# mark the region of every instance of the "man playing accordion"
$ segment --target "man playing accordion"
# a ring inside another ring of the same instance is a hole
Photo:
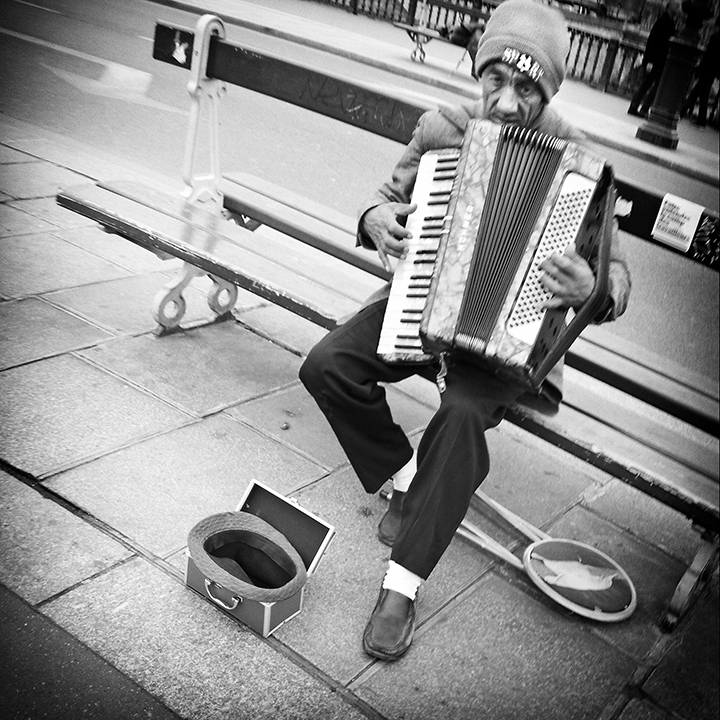
[[[373,612],[363,635],[363,647],[369,655],[390,661],[402,657],[411,645],[415,624],[415,598],[419,587],[436,566],[466,514],[473,494],[489,472],[489,456],[484,432],[500,423],[508,406],[522,396],[525,387],[458,358],[449,363],[440,403],[415,452],[406,435],[394,421],[381,384],[397,382],[416,374],[435,379],[438,364],[399,364],[382,361],[376,353],[389,293],[387,288],[368,300],[358,314],[327,335],[311,351],[301,369],[300,378],[325,415],[366,491],[374,494],[392,477],[393,491],[388,510],[377,529],[380,540],[392,547],[391,559]],[[474,57],[474,74],[479,80],[479,99],[472,105],[426,112],[390,178],[360,209],[358,243],[377,250],[381,257],[402,258],[409,241],[404,219],[416,208],[410,203],[420,160],[426,151],[461,146],[468,121],[477,119],[534,129],[551,136],[582,143],[582,135],[548,106],[564,78],[570,36],[562,14],[534,0],[505,0],[492,14]],[[546,258],[541,264],[543,286],[552,296],[545,303],[548,308],[579,308],[595,288],[594,268],[572,248]],[[593,323],[609,322],[624,313],[630,289],[629,272],[613,226],[607,294]],[[560,402],[562,373],[560,362],[547,376],[540,391],[549,401]]]

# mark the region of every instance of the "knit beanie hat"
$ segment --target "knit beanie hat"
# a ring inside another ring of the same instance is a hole
[[[565,75],[565,63],[570,47],[570,35],[562,12],[544,5],[538,0],[504,0],[492,13],[478,46],[474,62],[474,74],[478,78],[488,64],[498,61],[503,61],[532,78],[540,87],[547,102],[557,93]]]

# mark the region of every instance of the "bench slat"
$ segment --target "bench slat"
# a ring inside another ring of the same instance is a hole
[[[303,211],[248,187],[235,183],[228,177],[221,182],[220,189],[224,197],[223,201],[225,208],[233,212],[245,215],[314,247],[353,266],[384,280],[389,279],[389,274],[382,266],[375,254],[355,247],[355,235],[311,215],[306,215]]]
[[[643,346],[633,342],[622,336],[614,333],[611,325],[591,325],[582,332],[582,338],[609,351],[617,354],[642,366],[648,367],[661,373],[681,384],[694,390],[712,400],[716,405],[720,403],[720,378],[707,376],[694,370],[686,365],[676,362]]]
[[[228,240],[220,229],[211,233],[95,185],[88,184],[63,190],[56,197],[60,205],[96,221],[135,243],[151,250],[160,250],[288,309],[295,313],[324,327],[333,326],[349,313],[357,310],[357,301],[317,283],[314,278],[307,277],[259,255]],[[257,235],[238,227],[233,227],[233,235],[248,233],[248,243],[257,242]],[[219,251],[231,261],[219,262],[214,254]],[[218,217],[218,223],[226,223]]]
[[[717,482],[660,453],[568,405],[562,404],[555,415],[549,416],[527,406],[517,405],[508,411],[507,419],[511,422],[638,489],[682,513],[702,526],[717,532],[720,528],[720,515],[718,507],[718,486]]]
[[[717,399],[697,389],[680,382],[651,367],[639,363],[623,355],[584,338],[578,338],[566,356],[566,361],[568,365],[611,385],[706,432],[717,435],[720,430],[720,406]]]
[[[362,263],[347,263],[343,253],[347,248],[338,246],[336,255],[331,254],[321,247],[319,252],[309,242],[306,248],[294,241],[264,233],[255,234],[228,222],[221,222],[223,236],[235,244],[276,263],[294,272],[313,278],[316,283],[336,292],[346,295],[361,304],[367,296],[381,285],[381,281],[376,281],[365,272]],[[99,187],[115,193],[147,207],[156,209],[205,231],[214,231],[218,222],[216,216],[205,210],[189,203],[182,197],[166,193],[136,182],[122,180],[97,183]],[[321,264],[327,269],[321,272],[317,264]],[[339,242],[339,237],[327,242]],[[332,261],[333,257],[344,262]],[[354,253],[361,254],[353,248]]]
[[[392,96],[388,90],[362,81],[349,81],[344,77],[327,72],[322,72],[300,62],[289,62],[277,56],[248,49],[214,36],[210,42],[207,67],[207,76],[241,87],[308,109],[390,139],[407,144],[421,113],[437,107],[437,101],[414,94],[408,99],[403,99],[401,90]],[[192,49],[195,32],[181,26],[158,23],[155,30],[153,58],[189,70],[191,51],[180,61],[175,53],[176,42],[185,42]]]
[[[562,403],[574,408],[652,449],[711,479],[716,483],[720,482],[720,469],[718,465],[718,439],[682,423],[675,417],[654,409],[593,377],[589,377],[573,369],[566,369],[565,394]]]
[[[338,229],[347,235],[351,241],[351,245],[354,245],[357,226],[357,218],[349,216],[262,178],[245,172],[234,171],[223,173],[223,179],[231,184],[230,187],[240,186],[268,198],[273,199],[284,205]]]
[[[426,26],[416,26],[398,22],[393,22],[393,26],[403,30],[407,32],[409,36],[413,39],[413,35],[418,35],[428,39],[428,40],[435,39],[446,42],[450,42],[447,36],[439,33],[438,31]]]

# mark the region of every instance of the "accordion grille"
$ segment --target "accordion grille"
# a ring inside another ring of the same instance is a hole
[[[570,243],[575,241],[595,188],[595,183],[579,175],[571,173],[563,185],[535,254],[536,259],[540,260],[554,253],[562,254]],[[543,318],[543,312],[538,308],[550,296],[541,283],[542,272],[539,267],[540,262],[533,262],[508,320],[507,326],[510,332],[530,344],[534,340],[535,330]]]

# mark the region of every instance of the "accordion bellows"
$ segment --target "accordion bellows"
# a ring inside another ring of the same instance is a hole
[[[433,256],[433,265],[417,330],[420,342],[414,351],[393,353],[384,346],[377,351],[389,361],[412,361],[447,353],[485,367],[535,390],[605,301],[614,196],[611,170],[602,158],[574,143],[531,130],[476,120],[470,122],[458,157],[456,150],[428,153],[421,164],[437,165],[436,159],[458,158],[451,191]],[[580,255],[593,261],[597,281],[590,299],[568,320],[568,310],[539,311],[539,305],[549,296],[540,283],[539,263],[553,252],[561,253],[573,242]],[[418,212],[427,214],[428,198],[415,196],[427,193],[427,182],[417,182],[412,200],[418,204]],[[400,279],[409,273],[398,266],[388,305],[391,314],[394,294],[408,294]],[[417,220],[412,234],[422,243],[424,230]],[[426,247],[423,262],[428,263]]]

